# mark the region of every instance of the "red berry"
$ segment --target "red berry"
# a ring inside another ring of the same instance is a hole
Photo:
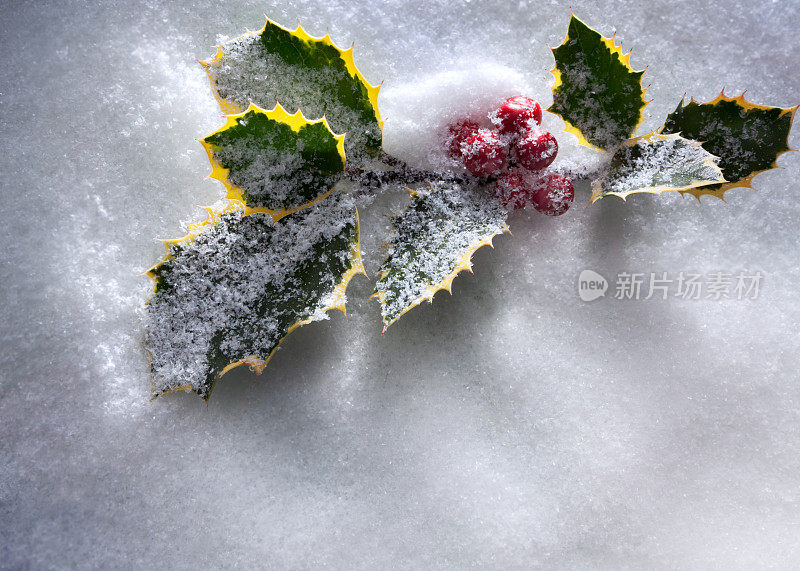
[[[536,210],[550,216],[557,216],[562,214],[567,211],[574,197],[574,189],[570,180],[558,174],[550,174],[542,179],[536,186],[532,194],[532,204]]]
[[[502,134],[521,134],[533,124],[541,124],[542,112],[540,105],[534,100],[530,98],[522,96],[517,96],[508,99],[493,113],[489,117],[495,125],[497,125]]]
[[[475,176],[490,176],[498,173],[504,168],[507,158],[507,150],[497,133],[487,129],[479,129],[467,139],[461,147],[462,156],[465,167]]]
[[[502,200],[507,207],[515,209],[523,208],[529,202],[530,188],[526,177],[526,173],[520,169],[511,169],[502,173],[494,185],[493,189],[496,196]]]
[[[529,170],[535,171],[544,169],[552,163],[556,156],[558,151],[558,145],[554,136],[550,133],[546,131],[536,129],[532,129],[517,141],[515,147],[517,158],[520,165]]]
[[[461,146],[463,142],[480,128],[479,124],[475,122],[467,120],[464,120],[449,127],[449,131],[450,135],[448,149],[449,155],[454,158],[459,158],[461,155]]]

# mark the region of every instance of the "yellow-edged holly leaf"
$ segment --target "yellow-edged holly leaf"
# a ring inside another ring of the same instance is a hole
[[[577,135],[580,144],[602,150],[613,150],[623,141],[631,137],[643,119],[643,110],[646,105],[641,80],[644,70],[634,71],[630,65],[630,52],[623,54],[620,46],[616,46],[614,37],[607,38],[589,27],[572,14],[564,43],[552,50],[555,59],[553,95],[553,103],[549,110],[561,116],[566,124],[566,131]]]
[[[686,191],[704,185],[725,181],[722,171],[717,164],[718,158],[707,151],[698,142],[686,139],[676,134],[667,135],[653,133],[626,141],[615,151],[608,169],[602,178],[594,182],[591,203],[601,198],[613,195],[624,199],[629,195],[635,193],[649,193],[658,194],[668,191]]]
[[[145,345],[151,357],[154,396],[181,390],[190,390],[208,400],[217,379],[233,368],[245,364],[260,373],[285,337],[297,327],[326,317],[326,312],[332,309],[344,310],[346,288],[353,275],[364,272],[360,257],[358,214],[351,198],[336,192],[317,204],[274,222],[267,213],[253,211],[236,200],[220,211],[210,210],[208,220],[191,228],[187,237],[167,242],[168,256],[148,273],[155,281],[154,293],[148,302]]]
[[[452,281],[459,272],[472,269],[471,257],[479,247],[491,244],[493,237],[508,230],[506,209],[497,198],[485,194],[476,189],[463,187],[455,183],[435,183],[427,189],[411,193],[411,205],[393,219],[394,234],[387,258],[379,269],[374,297],[380,300],[384,331],[402,315],[424,301],[432,301],[436,292],[443,289],[451,292]]]
[[[335,132],[348,132],[345,146],[350,163],[360,167],[380,152],[382,138],[382,120],[378,110],[377,99],[380,87],[368,83],[354,63],[353,48],[342,50],[334,44],[328,35],[318,39],[310,36],[299,26],[292,32],[267,19],[264,29],[256,33],[250,32],[221,45],[214,57],[202,63],[208,74],[216,97],[225,113],[239,113],[245,110],[251,101],[262,108],[271,108],[277,100],[287,109],[302,108],[308,117],[326,117]]]
[[[225,126],[201,140],[207,152],[213,169],[211,176],[223,182],[228,190],[227,198],[241,200],[251,207],[269,213],[276,219],[301,209],[328,195],[345,170],[344,135],[335,135],[330,129],[325,118],[309,122],[300,110],[291,116],[278,104],[270,111],[265,111],[252,104],[246,112],[228,117]]]
[[[683,100],[667,118],[660,132],[667,133],[680,133],[685,137],[700,141],[704,148],[719,158],[719,164],[727,182],[689,189],[684,191],[698,198],[703,195],[711,195],[722,199],[725,191],[738,187],[752,188],[751,183],[756,175],[777,166],[777,158],[783,153],[789,151],[788,137],[797,107],[785,108],[759,105],[746,101],[743,94],[734,98],[726,97],[723,92],[707,103],[697,103],[692,99],[686,104]]]

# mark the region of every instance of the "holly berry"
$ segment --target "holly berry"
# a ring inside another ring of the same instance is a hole
[[[537,210],[552,216],[560,215],[567,210],[574,197],[574,190],[570,181],[562,176],[553,174],[538,179],[526,171],[540,171],[552,163],[558,152],[558,143],[552,134],[539,128],[542,116],[541,108],[535,100],[521,95],[507,99],[490,117],[497,130],[481,128],[476,122],[464,120],[449,127],[450,137],[447,143],[449,154],[454,157],[460,157],[468,171],[479,177],[498,177],[492,187],[494,192],[508,207],[516,209],[532,203]],[[522,167],[506,170],[510,151],[512,155],[512,165]]]
[[[531,129],[524,134],[515,144],[516,155],[520,165],[529,170],[535,171],[544,169],[552,163],[556,156],[558,151],[558,145],[554,136],[549,132],[537,129]]]
[[[498,173],[506,166],[507,154],[506,146],[500,139],[498,134],[488,129],[479,129],[469,136],[461,146],[461,153],[465,167],[475,176],[490,176]]]
[[[536,186],[531,197],[531,202],[536,210],[550,216],[558,216],[567,211],[574,197],[574,189],[570,180],[558,174],[550,174],[542,179]]]
[[[465,120],[449,127],[450,136],[450,140],[448,148],[449,155],[454,158],[461,158],[461,145],[481,127],[476,122]]]
[[[496,196],[502,200],[507,207],[515,209],[523,208],[530,201],[530,187],[526,178],[526,173],[520,169],[509,169],[501,174],[497,181],[494,184],[493,189]]]
[[[542,111],[539,103],[530,98],[522,96],[516,96],[506,100],[496,111],[489,116],[492,121],[498,128],[501,134],[510,135],[521,135],[531,126],[540,124],[542,119]]]

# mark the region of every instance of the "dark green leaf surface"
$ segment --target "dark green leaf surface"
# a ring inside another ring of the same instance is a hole
[[[582,143],[588,143],[602,149],[613,150],[624,140],[631,137],[642,120],[642,110],[646,104],[641,82],[644,71],[633,71],[629,65],[629,54],[623,55],[612,39],[607,39],[572,15],[564,44],[552,49],[556,64],[553,73],[556,78],[553,95],[554,100],[550,110],[560,115],[568,124],[568,130],[579,136]]]
[[[756,174],[775,167],[778,155],[789,150],[788,137],[796,108],[787,108],[760,106],[746,101],[743,96],[729,98],[722,94],[708,103],[687,102],[681,101],[676,110],[668,116],[661,131],[665,133],[680,133],[685,137],[700,141],[705,149],[719,157],[719,164],[727,183],[701,187],[690,192],[696,196],[709,194],[720,197],[729,189],[737,187],[748,187]]]
[[[211,161],[229,172],[211,174],[241,192],[241,197],[251,207],[261,207],[274,211],[294,210],[327,194],[339,179],[344,170],[344,160],[337,146],[339,142],[323,122],[310,123],[300,120],[299,130],[295,130],[287,122],[271,118],[268,112],[253,108],[242,115],[229,118],[227,125],[202,141],[210,151]]]

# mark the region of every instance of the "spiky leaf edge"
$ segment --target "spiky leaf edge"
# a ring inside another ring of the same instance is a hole
[[[242,200],[232,199],[222,207],[204,207],[208,216],[203,220],[188,227],[186,235],[180,238],[160,240],[166,248],[166,254],[163,259],[144,273],[153,280],[153,289],[151,297],[144,303],[148,304],[156,292],[157,282],[156,269],[164,263],[173,258],[171,252],[174,245],[191,243],[208,228],[219,222],[223,215],[244,209],[244,216],[256,213],[264,213],[264,209],[249,208]],[[368,277],[361,258],[360,241],[360,223],[358,211],[355,208],[355,240],[351,245],[350,258],[353,262],[350,269],[345,272],[341,280],[327,298],[328,304],[317,313],[325,313],[332,310],[337,310],[347,317],[346,308],[346,290],[352,278],[356,275],[361,274]],[[289,327],[286,334],[280,339],[267,357],[252,355],[229,364],[217,375],[208,391],[209,399],[217,382],[230,371],[242,365],[248,365],[258,376],[262,373],[283,342],[294,330],[315,320],[313,316],[306,319],[297,321]],[[192,390],[192,384],[187,384],[156,394],[155,387],[151,388],[151,399],[182,391]],[[145,346],[145,350],[149,361],[153,360],[149,351]]]
[[[225,198],[245,203],[244,191],[231,183],[229,179],[229,169],[221,165],[215,158],[213,146],[207,139],[232,127],[238,125],[238,120],[251,111],[262,113],[272,120],[288,125],[294,132],[298,132],[303,126],[315,124],[321,122],[337,142],[337,150],[342,159],[343,165],[346,165],[344,146],[345,134],[336,135],[331,129],[324,115],[321,119],[309,121],[299,109],[291,116],[278,102],[273,109],[269,111],[262,109],[251,102],[248,108],[243,112],[227,116],[225,124],[217,130],[203,138],[198,140],[206,151],[212,170],[209,177],[222,182],[228,192]],[[276,221],[283,217],[308,207],[328,197],[333,189],[331,188],[324,194],[308,202],[290,209],[273,210],[262,207],[250,208],[249,213],[259,212],[269,214]]]
[[[663,185],[652,187],[648,187],[622,192],[611,192],[599,193],[602,179],[599,179],[593,184],[592,193],[589,204],[593,204],[600,199],[609,196],[616,196],[626,202],[628,195],[640,193],[662,194],[664,192],[675,191],[683,193],[687,192],[692,189],[705,185],[712,184],[707,180],[694,180],[688,185],[680,187],[675,187],[668,185]],[[678,133],[663,135],[658,131],[654,131],[648,134],[626,140],[620,145],[632,146],[642,139],[648,141],[652,139],[663,140],[680,137]],[[703,163],[706,166],[712,167],[721,172],[721,170],[714,160],[719,158],[714,155],[707,152],[708,156]],[[685,138],[685,140],[693,146],[702,148],[702,143]]]
[[[632,73],[643,73],[647,70],[648,66],[638,71],[633,69],[630,64],[630,59],[632,52],[632,47],[627,54],[622,54],[622,42],[617,46],[615,42],[616,32],[609,38],[605,37],[598,31],[585,24],[586,23],[575,16],[571,9],[570,15],[570,19],[574,18],[599,35],[604,44],[608,47],[612,55],[616,55],[621,63]],[[608,151],[590,143],[584,136],[582,132],[559,114],[559,117],[564,121],[565,125],[564,131],[573,135],[577,138],[578,144],[600,152],[608,152]],[[654,100],[645,100],[644,95],[651,85],[642,88],[642,107],[640,108],[638,120],[631,133],[632,135],[644,121],[644,108]],[[548,70],[554,77],[554,83],[551,89],[552,93],[562,84],[561,73],[557,68],[557,64],[554,60],[554,69]],[[563,42],[558,47],[565,44],[569,39],[569,25]],[[548,45],[555,60],[555,56],[553,53],[554,48]]]
[[[382,335],[393,324],[409,311],[425,301],[432,303],[435,294],[444,289],[452,296],[452,284],[457,275],[463,271],[473,273],[471,258],[478,249],[484,246],[494,248],[493,241],[495,237],[504,233],[512,234],[506,222],[503,228],[498,232],[481,240],[469,248],[459,260],[452,272],[438,283],[430,286],[417,298],[413,301],[400,313],[388,322],[383,319],[384,311],[386,305],[384,297],[386,290],[376,290],[369,299],[377,298],[380,304],[383,324]],[[418,193],[412,189],[405,188],[413,201]],[[386,275],[387,270],[380,270],[376,276],[376,282]],[[390,217],[391,221],[402,215],[410,206],[401,212]]]
[[[252,36],[259,36],[265,32],[267,25],[271,24],[306,42],[322,43],[335,49],[340,55],[349,74],[363,84],[367,90],[368,98],[373,109],[380,129],[383,130],[384,121],[381,116],[378,105],[378,97],[382,84],[375,86],[369,83],[357,67],[354,61],[354,50],[355,42],[346,50],[342,49],[332,41],[328,32],[323,37],[313,37],[303,29],[298,20],[298,25],[295,30],[291,30],[268,18],[264,26],[258,32],[248,31],[229,41],[233,41]],[[217,89],[211,70],[214,65],[218,65],[224,55],[223,46],[218,44],[216,54],[207,60],[198,60],[208,76],[213,94],[224,114],[228,115],[244,112],[239,106],[222,98]]]
[[[777,161],[780,156],[788,152],[798,151],[789,147],[787,138],[787,150],[778,153],[772,164],[767,168],[753,172],[735,182],[724,182],[721,187],[714,190],[709,189],[711,185],[702,186],[691,189],[680,191],[682,195],[689,194],[693,196],[700,202],[700,197],[704,195],[713,196],[725,202],[724,193],[735,188],[748,188],[752,190],[757,190],[750,184],[757,175],[770,170],[778,168]],[[713,105],[723,101],[737,103],[746,110],[751,109],[759,109],[763,110],[778,109],[782,111],[779,117],[783,117],[787,113],[791,113],[789,131],[791,131],[795,114],[800,105],[785,108],[762,105],[749,102],[745,98],[746,91],[736,97],[725,97],[724,89],[713,99],[702,104],[690,97],[690,103],[701,105]],[[685,98],[679,103],[679,108],[683,106]],[[658,131],[659,133],[664,129],[663,125]]]

